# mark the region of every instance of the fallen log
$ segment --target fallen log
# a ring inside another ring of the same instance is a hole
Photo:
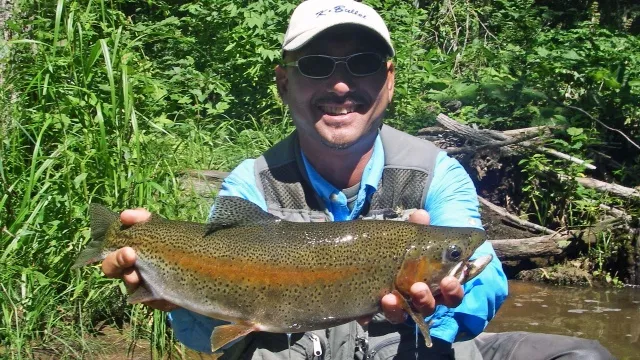
[[[569,180],[574,180],[583,186],[587,188],[594,189],[601,192],[609,193],[625,198],[631,198],[640,199],[640,192],[638,189],[630,188],[615,184],[609,183],[591,178],[575,177],[570,177],[562,174],[558,174],[559,178],[564,181]]]
[[[632,217],[625,212],[621,210],[614,208],[604,204],[598,204],[599,208],[603,210],[609,214],[615,217],[623,219],[625,221],[631,221]]]
[[[490,143],[497,140],[507,140],[507,135],[502,135],[502,138],[497,138],[491,135],[487,132],[474,129],[470,126],[464,125],[447,116],[448,115],[440,114],[435,118],[442,126],[457,133],[470,140],[481,143]]]
[[[456,147],[448,148],[444,150],[449,154],[452,155],[463,153],[471,153],[475,152],[489,148],[501,147],[515,144],[529,140],[538,136],[534,134],[530,134],[517,138],[513,138],[508,140],[500,141],[496,141],[486,144],[474,146]]]
[[[551,135],[551,129],[558,128],[555,126],[548,126],[538,126],[525,128],[515,129],[506,130],[502,131],[502,134],[513,137],[518,136],[530,134],[547,135]]]
[[[504,141],[504,145],[499,146],[518,144],[517,145],[525,147],[554,156],[558,158],[576,163],[592,170],[596,169],[595,165],[590,164],[583,160],[556,150],[541,146],[530,141],[517,141],[510,143],[514,138],[506,133],[487,129],[477,130],[466,125],[461,124],[444,114],[440,114],[435,118],[442,126],[463,136],[475,142],[479,142],[481,146],[491,144],[499,144]],[[537,134],[530,131],[529,134]]]
[[[535,257],[545,257],[558,256],[562,255],[570,243],[570,236],[564,235],[545,235],[545,236],[517,239],[509,239],[489,240],[493,246],[496,253],[501,261],[529,259]]]
[[[534,232],[541,232],[546,234],[551,235],[557,234],[557,232],[542,226],[530,222],[522,219],[510,213],[505,209],[492,203],[489,201],[479,196],[478,197],[479,202],[506,219],[520,226],[528,229]]]
[[[216,170],[198,170],[190,169],[185,171],[185,174],[178,179],[182,190],[191,191],[205,198],[213,198],[218,191],[223,180],[230,173]]]

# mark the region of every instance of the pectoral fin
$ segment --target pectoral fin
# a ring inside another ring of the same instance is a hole
[[[241,337],[245,336],[250,333],[256,330],[256,325],[249,323],[239,323],[237,324],[233,324],[217,326],[214,330],[211,336],[211,351],[214,352],[221,348],[228,343]]]
[[[128,296],[127,301],[129,304],[133,304],[142,303],[155,300],[160,300],[160,297],[156,296],[143,285],[137,287],[135,291]]]
[[[421,314],[416,314],[416,313],[402,294],[394,289],[392,293],[396,295],[400,300],[400,305],[402,306],[403,310],[407,312],[411,317],[418,327],[420,331],[425,339],[425,344],[428,348],[432,348],[432,341],[430,336],[429,327],[425,322]]]

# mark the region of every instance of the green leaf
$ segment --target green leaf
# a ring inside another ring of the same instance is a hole
[[[542,47],[537,47],[535,49],[539,56],[545,57],[551,53],[546,49]]]
[[[79,188],[81,183],[85,180],[88,174],[86,173],[82,173],[80,174],[74,178],[73,183],[75,188],[77,189]]]
[[[160,193],[162,194],[166,194],[166,189],[162,187],[162,186],[155,182],[151,181],[149,181],[148,184],[149,185]]]
[[[577,54],[574,50],[570,50],[561,55],[563,58],[573,60],[580,60],[583,58]]]
[[[582,134],[584,131],[584,129],[580,128],[571,127],[566,130],[568,134],[572,136],[576,136]]]
[[[479,87],[480,86],[476,84],[460,83],[455,83],[452,87],[455,92],[456,98],[472,98],[476,96],[477,91]]]
[[[526,87],[521,90],[522,95],[529,97],[533,99],[546,100],[548,96],[544,93],[540,91],[530,88]]]

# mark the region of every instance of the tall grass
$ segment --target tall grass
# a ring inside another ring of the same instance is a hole
[[[120,282],[102,278],[98,267],[70,270],[73,259],[89,238],[87,207],[90,202],[101,202],[115,209],[143,206],[172,218],[204,221],[210,204],[182,191],[178,182],[180,171],[189,168],[230,168],[243,158],[258,154],[290,130],[284,120],[276,122],[254,119],[241,125],[230,119],[198,121],[188,102],[174,112],[167,111],[170,91],[179,89],[167,89],[168,80],[160,66],[144,56],[144,48],[165,35],[152,29],[136,27],[108,1],[59,1],[20,4],[34,16],[20,24],[28,31],[15,34],[8,46],[9,55],[5,83],[0,92],[2,144],[0,153],[0,357],[20,359],[49,354],[56,358],[90,357],[100,351],[87,340],[105,320],[111,325],[130,328],[131,343],[144,339],[150,340],[154,359],[169,354],[175,346],[166,327],[166,316],[159,312],[148,313],[144,307],[125,307],[125,290]]]

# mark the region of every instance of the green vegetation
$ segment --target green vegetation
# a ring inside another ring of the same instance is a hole
[[[171,218],[205,221],[210,203],[182,190],[177,181],[181,170],[191,168],[230,170],[245,158],[254,157],[292,130],[288,115],[275,90],[272,70],[280,58],[280,43],[288,16],[298,1],[201,1],[60,0],[56,1],[17,1],[11,19],[5,25],[10,41],[0,40],[0,315],[0,358],[30,358],[41,352],[75,358],[94,350],[86,341],[105,319],[108,325],[132,324],[132,339],[150,339],[155,355],[177,354],[161,313],[125,305],[125,291],[121,283],[102,278],[98,267],[70,271],[72,260],[88,238],[87,204],[95,200],[116,209],[142,206]],[[544,124],[557,125],[555,140],[546,145],[566,153],[590,159],[600,152],[608,156],[591,175],[628,186],[638,185],[640,151],[572,106],[625,133],[637,142],[640,138],[640,72],[639,8],[619,2],[616,9],[571,0],[560,3],[528,0],[509,0],[418,3],[401,0],[370,0],[387,20],[397,49],[397,90],[387,122],[410,132],[433,123],[436,114],[443,111],[462,122],[499,130]],[[601,201],[638,215],[638,201],[608,198],[570,182],[559,183],[540,175],[553,171],[569,175],[584,173],[586,169],[538,155],[521,159],[524,182],[519,190],[521,215],[550,227],[582,227],[594,219]],[[591,252],[598,271],[607,272],[614,252],[629,246],[604,235]],[[454,113],[446,108],[451,100],[460,102]]]

